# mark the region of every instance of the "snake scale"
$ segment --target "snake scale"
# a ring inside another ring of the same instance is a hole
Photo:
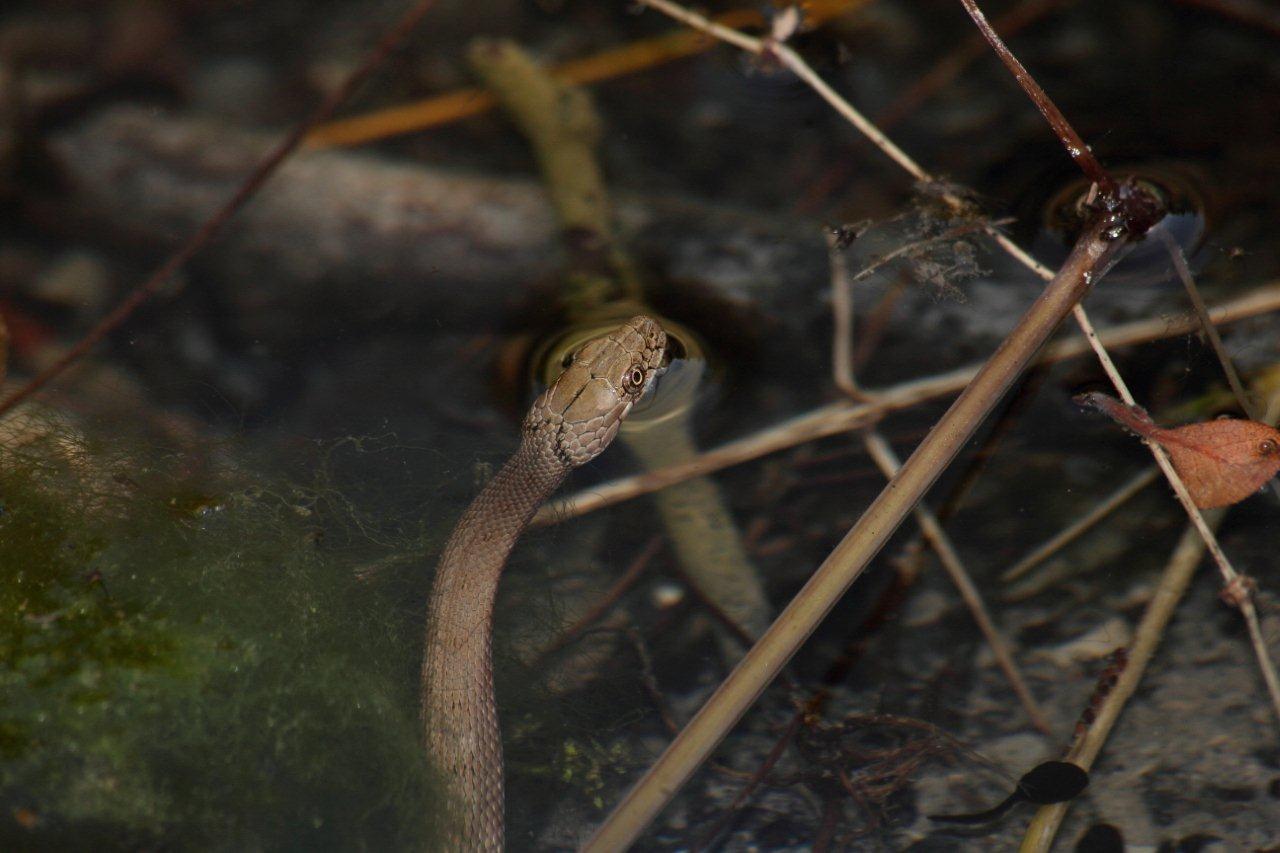
[[[421,683],[421,700],[426,748],[445,785],[442,837],[448,850],[498,851],[504,843],[504,792],[502,746],[494,695],[491,638],[496,587],[510,552],[539,506],[557,489],[573,468],[592,460],[612,441],[621,423],[662,367],[667,337],[658,321],[639,315],[607,335],[589,341],[576,351],[557,380],[535,400],[523,423],[520,448],[489,481],[460,519],[445,546],[436,574],[429,602]]]

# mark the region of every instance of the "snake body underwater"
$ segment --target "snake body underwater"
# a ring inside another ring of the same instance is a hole
[[[593,459],[612,441],[621,423],[661,369],[667,336],[657,321],[638,315],[608,335],[588,341],[574,354],[558,379],[535,400],[524,421],[519,449],[487,484],[459,520],[445,547],[435,577],[428,609],[421,698],[426,747],[445,786],[443,808],[438,810],[448,850],[502,850],[504,835],[504,794],[502,746],[494,695],[491,644],[494,603],[499,578],[512,548],[540,505],[557,489],[572,469]]]

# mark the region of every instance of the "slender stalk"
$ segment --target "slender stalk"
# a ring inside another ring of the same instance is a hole
[[[1085,515],[1037,547],[1005,571],[1000,578],[1001,582],[1009,583],[1018,579],[1086,532],[1157,479],[1159,472],[1157,468],[1147,468],[1104,499]]]
[[[1115,182],[1096,159],[1088,146],[1045,92],[1004,43],[973,0],[960,1],[992,48],[1039,110],[1063,143],[1068,153],[1088,178],[1095,183],[1104,194],[1112,194],[1116,188]]]
[[[1043,733],[1049,734],[1051,729],[1045,714],[1035,699],[1014,660],[1008,643],[997,627],[953,544],[935,515],[922,502],[914,510],[916,521],[963,600],[991,649],[998,665],[1005,675],[1034,726]],[[889,443],[876,430],[869,430],[863,439],[870,456],[887,478],[893,478],[901,468],[901,464]]]
[[[917,162],[903,151],[847,101],[837,93],[797,54],[788,45],[775,43],[768,48],[781,62],[806,83],[843,117],[852,124],[883,152],[918,181],[928,181],[933,179]],[[642,0],[642,2],[656,2],[656,0]]]
[[[628,847],[708,756],[802,644],[879,551],[976,430],[1056,328],[1109,265],[1125,241],[1105,241],[1096,225],[1081,238],[1057,275],[881,493],[776,620],[669,747],[614,810],[583,848],[589,851],[612,851]]]
[[[1219,334],[1213,324],[1209,322],[1207,310],[1181,247],[1166,228],[1158,228],[1155,235],[1165,246],[1176,274],[1182,283],[1205,335],[1218,360],[1232,392],[1245,415],[1253,420],[1259,420],[1261,413],[1256,410],[1243,386],[1233,362],[1226,350]]]
[[[1050,726],[1015,662],[1007,642],[999,631],[957,551],[934,513],[922,502],[913,510],[916,521],[965,603],[1033,725],[1043,733],[1049,734]],[[831,278],[833,323],[832,368],[833,380],[838,388],[855,400],[871,399],[859,388],[852,361],[854,322],[852,290],[854,279],[849,273],[838,235],[833,231],[828,237],[832,274]],[[892,479],[902,466],[892,446],[874,426],[863,432],[863,443],[870,457],[887,479]],[[858,275],[870,274],[875,262]]]
[[[831,271],[831,298],[833,321],[832,378],[837,388],[849,398],[859,401],[871,399],[858,385],[853,367],[853,303],[852,282],[844,252],[837,235],[831,232],[828,236],[828,252]]]

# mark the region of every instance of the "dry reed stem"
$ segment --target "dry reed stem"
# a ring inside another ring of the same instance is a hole
[[[939,521],[924,504],[920,502],[913,511],[918,524],[965,603],[991,649],[998,665],[1005,675],[1035,728],[1045,734],[1051,734],[1050,724],[1031,692],[1015,662],[1009,645],[995,624],[976,586],[973,582],[960,557]],[[901,463],[887,441],[873,428],[864,434],[864,444],[872,459],[888,479],[892,480],[901,467]]]
[[[832,372],[833,382],[840,391],[855,401],[866,402],[871,397],[859,387],[853,367],[853,302],[852,283],[839,235],[831,231],[828,235],[828,251],[831,270],[831,297],[833,321]]]
[[[1115,258],[1124,240],[1103,240],[1101,224],[1084,233],[1058,273],[882,491],[798,593],[670,745],[605,820],[583,849],[610,852],[630,845],[762,693],[879,551],[974,433],[1068,313]]]
[[[1259,420],[1260,416],[1243,386],[1233,362],[1225,347],[1217,330],[1208,319],[1205,304],[1190,270],[1181,247],[1166,228],[1156,228],[1157,236],[1166,248],[1175,271],[1184,287],[1196,315],[1227,380],[1229,387],[1245,415],[1252,420]]]
[[[1015,581],[1078,538],[1157,479],[1159,470],[1151,466],[1141,472],[1101,501],[1089,512],[1035,548],[1001,574],[1000,580],[1006,584]]]
[[[705,451],[691,461],[601,483],[544,505],[534,519],[536,525],[552,524],[592,512],[704,475],[812,441],[858,428],[886,415],[958,392],[976,375],[980,365],[970,365],[951,371],[868,392],[873,400],[857,404],[844,401],[829,404]],[[1186,334],[1200,327],[1194,318],[1155,318],[1119,325],[1100,333],[1100,340],[1108,347],[1123,347]],[[1280,310],[1280,282],[1275,282],[1209,309],[1214,324],[1222,325]],[[1051,344],[1037,357],[1035,364],[1046,364],[1077,357],[1090,351],[1089,343],[1079,337]]]
[[[996,660],[1034,726],[1044,734],[1049,734],[1051,730],[1046,717],[1032,694],[1015,662],[1007,642],[998,630],[975,584],[938,519],[922,502],[914,510],[916,521],[954,584],[991,649]],[[854,317],[852,288],[855,280],[870,275],[873,270],[891,261],[892,252],[874,262],[854,277],[850,277],[838,233],[832,232],[828,236],[831,265],[832,309],[833,316],[832,367],[834,384],[852,398],[863,402],[871,398],[859,388],[852,362]],[[890,445],[873,426],[863,434],[863,443],[869,455],[887,479],[892,480],[902,465]]]
[[[1146,667],[1154,655],[1168,623],[1173,616],[1203,557],[1206,541],[1196,525],[1189,525],[1170,558],[1139,624],[1127,653],[1127,662],[1116,683],[1096,710],[1094,720],[1065,758],[1087,770],[1091,768],[1127,702],[1137,689]],[[1069,802],[1039,807],[1020,845],[1020,853],[1047,853],[1069,806]],[[1225,514],[1224,509],[1207,512],[1207,524],[1217,528]]]

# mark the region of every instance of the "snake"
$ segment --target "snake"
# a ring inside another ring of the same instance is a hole
[[[491,648],[494,609],[498,583],[512,549],[538,509],[563,482],[571,470],[595,458],[610,444],[634,404],[644,395],[663,367],[667,338],[658,320],[637,315],[607,334],[588,341],[567,357],[563,373],[536,398],[523,421],[519,448],[481,490],[454,527],[441,555],[429,599],[421,680],[421,709],[426,749],[443,786],[442,800],[432,810],[439,820],[444,848],[453,851],[499,851],[504,845],[504,776],[501,736],[495,699]]]

